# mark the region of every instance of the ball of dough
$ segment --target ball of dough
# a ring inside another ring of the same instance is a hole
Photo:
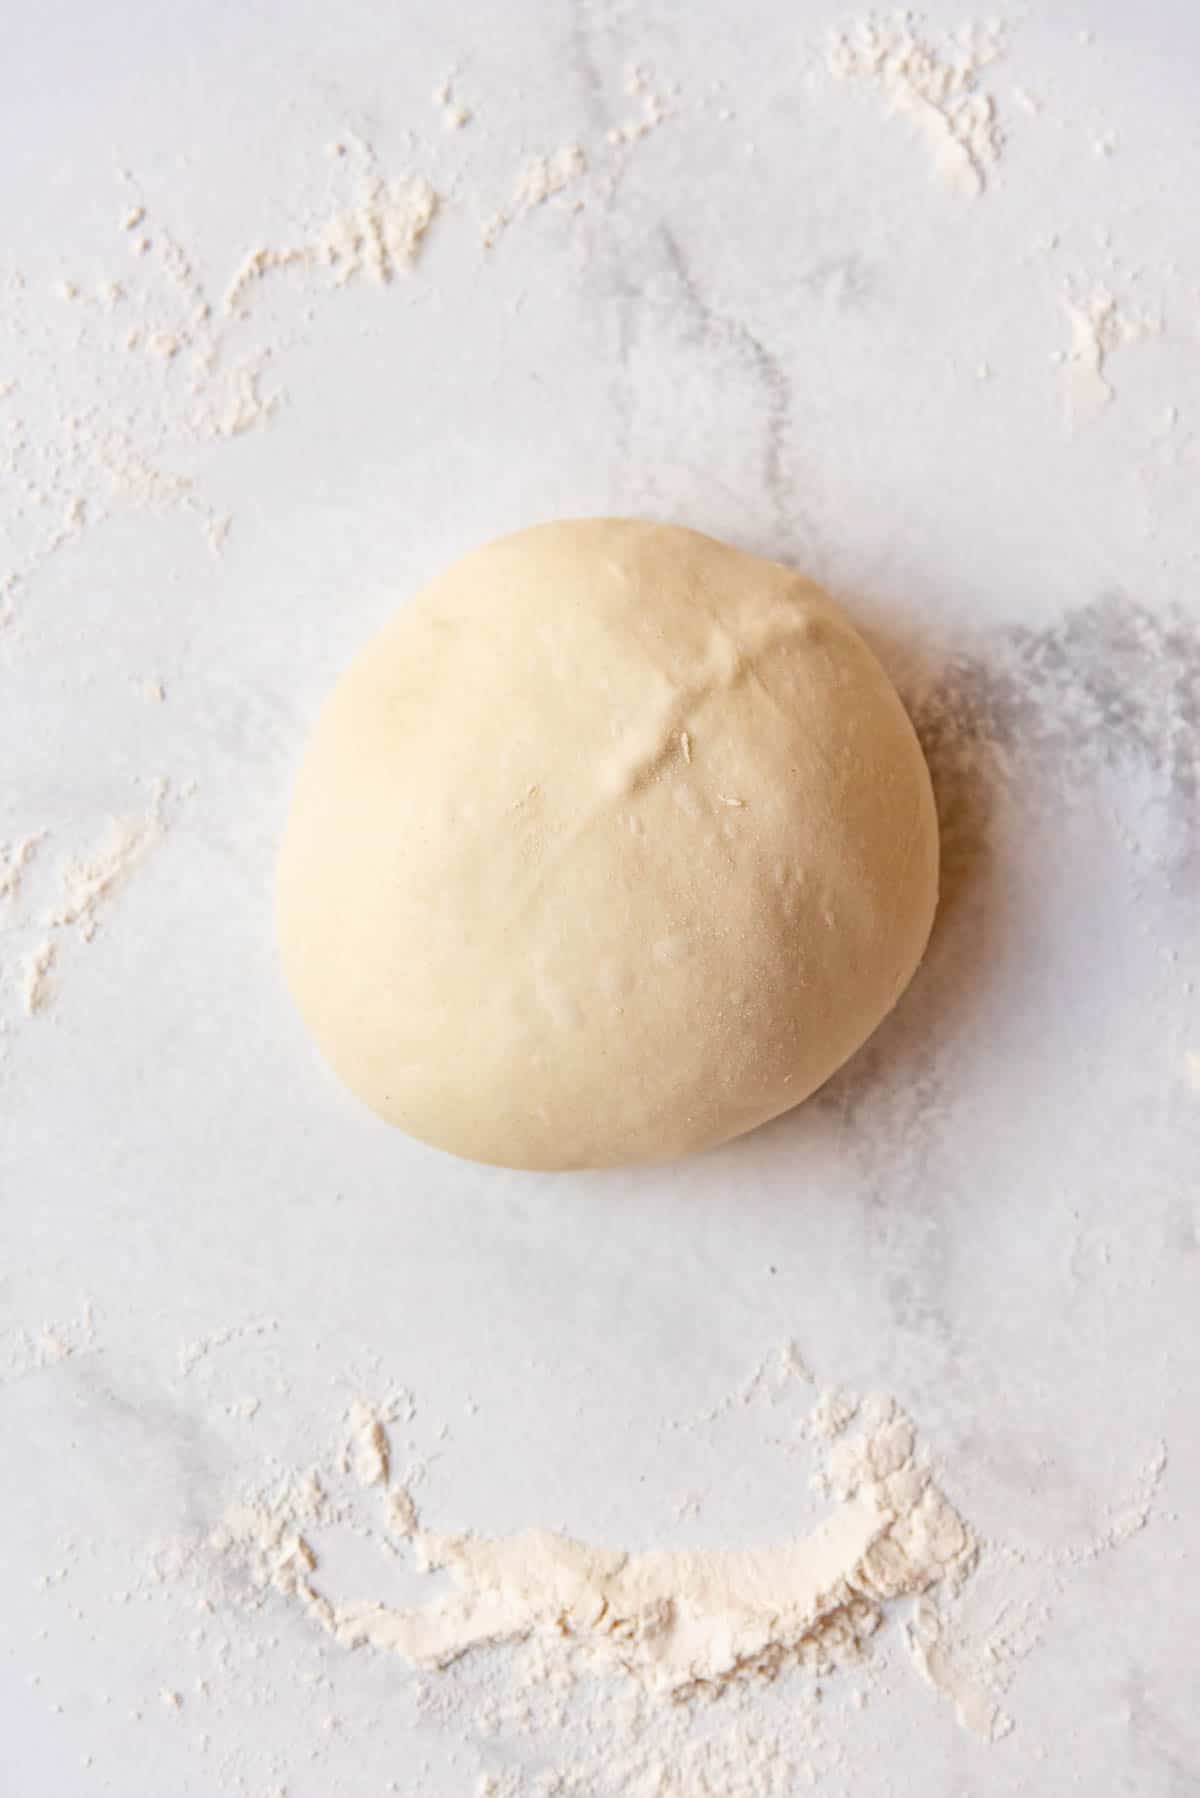
[[[824,593],[788,569],[685,529],[616,518],[535,526],[467,555],[400,611],[340,680],[320,719],[298,778],[279,869],[278,922],[286,974],[304,1019],[336,1072],[378,1114],[432,1145],[482,1161],[537,1170],[656,1160],[706,1148],[754,1128],[805,1098],[845,1061],[894,1005],[919,963],[937,899],[937,824],[927,765],[899,697],[863,640]]]

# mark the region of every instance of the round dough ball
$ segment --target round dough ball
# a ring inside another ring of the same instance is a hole
[[[303,1017],[336,1072],[377,1113],[428,1143],[477,1160],[540,1170],[655,1160],[706,1148],[758,1126],[806,1097],[842,1064],[894,1005],[916,968],[930,932],[937,896],[937,825],[928,769],[901,700],[867,646],[828,597],[794,572],[686,529],[600,518],[528,528],[465,557],[398,613],[342,678],[323,712],[299,775],[281,860],[277,914],[286,973]]]

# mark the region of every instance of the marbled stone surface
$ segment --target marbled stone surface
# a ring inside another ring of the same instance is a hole
[[[875,1646],[877,1689],[860,1717],[829,1682],[831,1754],[811,1771],[832,1793],[1175,1798],[1198,1791],[1200,1135],[1197,489],[1200,251],[1190,226],[1200,165],[1194,102],[1200,23],[1187,6],[1082,3],[1010,18],[1006,53],[978,75],[1004,137],[978,196],[938,180],[923,123],[870,80],[830,75],[825,34],[851,20],[815,4],[482,6],[56,4],[24,16],[0,69],[0,612],[0,961],[0,1542],[8,1572],[0,1634],[0,1790],[17,1794],[473,1794],[492,1763],[462,1714],[440,1725],[401,1669],[321,1643],[288,1607],[227,1611],[154,1545],[196,1542],[240,1489],[323,1453],[353,1395],[411,1389],[393,1444],[436,1528],[549,1528],[625,1545],[775,1541],[821,1514],[785,1408],[729,1410],[711,1431],[688,1429],[786,1340],[823,1379],[902,1403],[951,1496],[987,1543],[978,1605],[1021,1610],[1003,1742],[981,1743],[908,1670],[901,1615]],[[269,885],[288,786],[316,705],[347,658],[413,589],[461,549],[534,519],[600,511],[673,518],[806,568],[853,611],[897,676],[931,757],[944,833],[943,906],[925,967],[895,1016],[814,1101],[751,1138],[691,1163],[603,1176],[520,1176],[453,1162],[389,1132],[324,1073],[285,1000],[273,950]],[[419,175],[442,197],[413,265],[373,280],[369,241],[389,183]],[[579,146],[585,169],[532,205],[529,161]],[[362,267],[319,260],[322,226],[349,215],[367,243]],[[250,252],[292,253],[229,315],[222,296]],[[939,50],[968,15],[937,7],[924,28]],[[563,1745],[525,1746],[531,1766],[564,1772]]]

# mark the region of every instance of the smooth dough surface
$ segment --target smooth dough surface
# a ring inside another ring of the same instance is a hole
[[[826,595],[790,570],[687,530],[631,520],[599,519],[535,526],[466,556],[403,608],[343,676],[321,716],[298,778],[280,864],[278,922],[286,974],[304,1019],[334,1070],[380,1115],[427,1142],[477,1160],[545,1170],[654,1160],[706,1148],[753,1128],[807,1097],[858,1047],[896,1002],[923,954],[937,901],[937,824],[927,765],[898,695],[865,643]]]

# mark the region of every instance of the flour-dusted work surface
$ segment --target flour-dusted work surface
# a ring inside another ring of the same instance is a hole
[[[1200,167],[1194,104],[1200,20],[1182,3],[864,16],[821,5],[390,7],[41,6],[8,37],[0,270],[0,1429],[6,1600],[0,1628],[0,1790],[17,1794],[290,1798],[884,1794],[1192,1793],[1200,1782],[1196,1692],[1200,1237],[1198,437],[1200,249],[1187,233]],[[295,768],[323,695],[395,607],[462,551],[528,522],[597,513],[687,524],[803,569],[848,609],[904,692],[934,775],[943,840],[942,903],[927,958],[898,1010],[808,1105],[711,1154],[651,1169],[541,1176],[451,1161],[374,1119],[324,1068],[286,998],[271,929],[273,871]]]

